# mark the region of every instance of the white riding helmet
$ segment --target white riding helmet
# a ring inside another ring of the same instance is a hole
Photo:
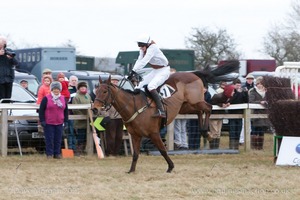
[[[138,39],[137,42],[139,47],[141,43],[142,46],[143,45],[147,45],[151,43],[151,37],[148,35],[141,35]]]

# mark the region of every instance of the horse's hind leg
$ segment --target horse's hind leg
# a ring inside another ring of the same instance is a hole
[[[159,133],[157,134],[152,134],[150,137],[151,140],[156,147],[157,147],[161,154],[164,158],[168,164],[168,167],[167,172],[169,173],[173,170],[174,166],[174,164],[168,155],[167,152],[166,148],[159,134]]]
[[[209,118],[211,113],[212,108],[211,104],[208,103],[204,101],[199,103],[201,105],[199,106],[201,111],[199,112],[198,117],[200,130],[207,131],[208,129],[209,122]],[[203,123],[203,121],[203,113],[205,113],[205,118]]]
[[[128,172],[129,173],[134,172],[136,168],[137,161],[139,157],[140,149],[141,137],[136,136],[132,135],[133,149],[134,149],[132,161],[130,169]]]

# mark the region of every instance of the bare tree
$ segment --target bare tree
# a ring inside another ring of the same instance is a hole
[[[71,40],[69,38],[66,42],[62,43],[62,45],[60,46],[65,47],[71,47],[76,49],[76,55],[80,55],[81,51],[80,53],[78,46]]]
[[[284,22],[273,25],[268,32],[264,38],[263,47],[263,52],[275,59],[278,65],[282,65],[286,61],[300,61],[300,33],[299,29],[300,17],[300,0],[294,0],[291,5],[291,11],[288,15]]]
[[[0,32],[0,36],[2,36],[6,39],[7,43],[7,47],[11,49],[16,49],[17,46],[16,45],[14,41],[12,40],[10,35],[8,34],[1,34]]]
[[[240,57],[240,53],[236,49],[236,45],[234,39],[229,35],[225,29],[218,28],[215,32],[210,30],[206,26],[201,28],[193,28],[190,37],[187,37],[185,42],[187,48],[193,49],[195,52],[195,62],[196,68],[204,67],[208,65],[217,64],[220,60],[233,59],[237,59]]]
[[[288,14],[286,21],[286,27],[291,29],[294,30],[298,30],[299,32],[300,24],[300,0],[293,0],[291,4],[291,12],[289,13]]]

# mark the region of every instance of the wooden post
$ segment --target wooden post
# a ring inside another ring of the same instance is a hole
[[[7,156],[7,152],[8,136],[8,122],[7,124],[8,118],[8,113],[7,115],[8,110],[6,109],[2,109],[1,118],[1,143],[0,141],[1,149],[0,147],[1,151],[1,156],[5,157]]]
[[[250,144],[251,142],[250,137],[251,133],[251,129],[250,124],[251,126],[251,120],[250,116],[251,114],[251,110],[248,105],[248,107],[245,109],[244,110],[244,148],[245,152],[250,151],[251,149],[251,144]]]
[[[86,149],[87,155],[93,155],[94,152],[92,151],[94,150],[93,146],[94,146],[92,133],[91,130],[90,122],[89,118],[89,114],[87,113],[87,134]],[[88,108],[87,111],[88,113],[90,109],[90,108]],[[93,123],[92,121],[91,123]]]

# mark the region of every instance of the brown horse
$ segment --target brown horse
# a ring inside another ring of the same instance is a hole
[[[156,118],[152,117],[156,110],[155,103],[142,92],[137,94],[133,92],[125,90],[112,84],[110,76],[107,81],[102,81],[100,76],[100,86],[96,93],[94,107],[98,109],[103,106],[107,107],[112,105],[118,111],[122,118],[128,131],[132,136],[134,152],[130,170],[129,173],[135,171],[140,151],[140,145],[142,137],[148,137],[158,149],[168,164],[167,172],[171,172],[174,167],[174,165],[168,154],[160,135],[161,118]],[[169,79],[165,83],[173,87],[176,91],[172,96],[164,100],[167,112],[167,125],[173,121],[177,114],[197,114],[199,119],[200,125],[202,128],[202,114],[205,113],[205,119],[203,129],[207,129],[209,117],[211,112],[212,106],[204,101],[204,94],[203,87],[209,83],[216,83],[220,81],[227,81],[232,80],[232,77],[221,76],[236,71],[239,67],[239,61],[234,61],[213,69],[207,68],[201,71],[189,72],[178,72],[170,75]]]

